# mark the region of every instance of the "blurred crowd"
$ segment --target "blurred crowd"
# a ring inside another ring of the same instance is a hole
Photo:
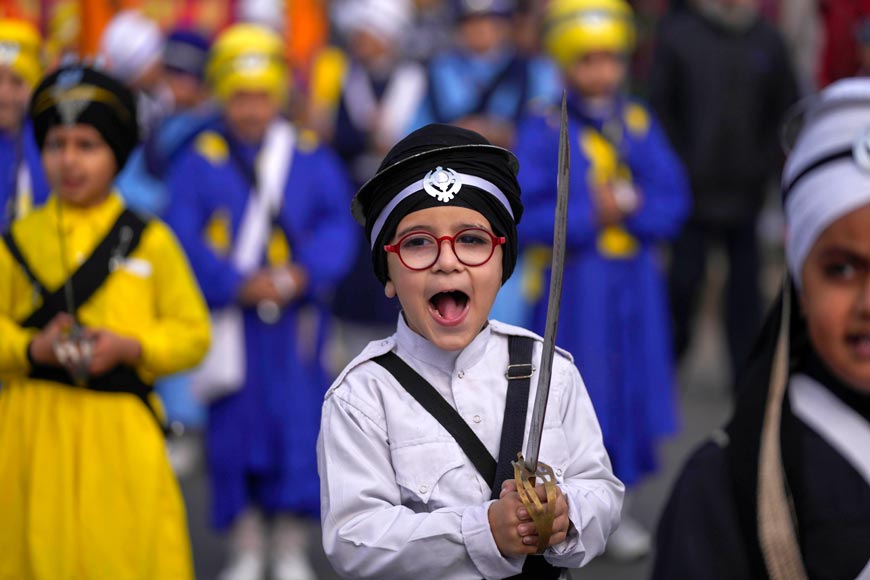
[[[212,347],[203,364],[189,372],[162,377],[156,383],[170,428],[203,434],[212,488],[212,524],[230,535],[233,555],[222,579],[260,578],[270,552],[275,578],[314,578],[306,562],[302,521],[319,515],[319,490],[313,474],[321,398],[332,380],[368,342],[393,334],[400,308],[370,271],[372,249],[349,209],[353,194],[376,173],[386,152],[404,136],[429,122],[464,126],[517,153],[526,213],[520,225],[520,264],[500,292],[492,318],[544,331],[556,169],[557,118],[563,89],[568,93],[576,171],[588,171],[588,199],[573,199],[559,345],[572,352],[592,396],[616,474],[631,488],[656,471],[655,442],[677,430],[676,368],[689,347],[712,248],[722,248],[728,263],[722,318],[733,374],[742,367],[768,304],[760,286],[764,262],[758,235],[760,215],[775,187],[801,101],[842,77],[870,75],[870,0],[420,0],[210,0],[121,2],[60,0],[53,2],[0,4],[0,231],[51,198],[27,105],[41,77],[65,63],[83,59],[122,82],[136,94],[140,139],[114,183],[128,208],[162,218],[171,228],[186,254],[211,314]],[[609,547],[611,557],[630,560],[650,552],[651,534],[631,519],[631,505]],[[171,442],[177,469],[185,470],[188,450],[182,437]],[[579,9],[597,13],[585,29],[565,25]]]

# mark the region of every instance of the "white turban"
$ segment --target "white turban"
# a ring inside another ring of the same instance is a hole
[[[365,31],[379,37],[389,44],[400,44],[411,26],[413,17],[411,4],[406,0],[347,0],[336,4],[334,11],[334,19],[338,28],[343,35],[348,36],[358,31]]]
[[[802,265],[818,237],[835,221],[854,210],[870,203],[870,78],[852,78],[839,81],[825,88],[807,112],[804,126],[784,168],[782,184],[788,234],[786,246],[786,259],[794,282],[800,289]]]
[[[123,10],[113,17],[104,30],[100,40],[100,52],[107,59],[107,70],[117,78],[127,84],[134,82],[154,64],[161,59],[164,46],[164,37],[157,23],[136,10]]]

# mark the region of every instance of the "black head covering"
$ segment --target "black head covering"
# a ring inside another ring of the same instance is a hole
[[[408,135],[389,151],[374,177],[361,187],[354,198],[351,209],[355,220],[365,227],[367,240],[371,241],[373,227],[382,211],[398,193],[439,167],[482,178],[494,184],[505,196],[513,214],[492,194],[469,184],[464,184],[450,202],[440,201],[421,189],[402,201],[391,211],[372,247],[372,261],[375,274],[384,285],[388,279],[386,254],[382,247],[392,238],[400,221],[410,213],[432,207],[440,207],[446,204],[474,209],[487,218],[496,234],[508,238],[503,248],[503,283],[512,274],[517,258],[517,226],[523,211],[517,179],[518,163],[511,151],[493,145],[478,133],[450,125],[430,124]]]
[[[33,124],[36,141],[42,150],[48,131],[55,125],[87,124],[95,128],[112,150],[117,162],[118,172],[123,167],[130,153],[138,143],[139,137],[135,99],[132,92],[120,82],[107,74],[81,64],[76,64],[62,67],[43,79],[35,89],[30,103],[29,114]]]

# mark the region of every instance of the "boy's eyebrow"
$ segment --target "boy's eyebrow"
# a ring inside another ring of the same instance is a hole
[[[401,230],[396,232],[396,238],[400,238],[409,233],[416,231],[422,231],[431,232],[432,231],[430,227],[423,225],[411,225]]]
[[[870,262],[870,251],[860,249],[837,243],[835,243],[822,249],[821,255],[826,258],[835,257],[840,257],[844,256],[850,259]]]
[[[432,227],[425,225],[412,225],[396,232],[396,238],[400,238],[409,233],[416,231],[424,231],[430,233],[434,232]],[[465,229],[472,228],[478,228],[489,232],[491,230],[482,223],[461,223],[454,225],[453,231],[458,232]]]

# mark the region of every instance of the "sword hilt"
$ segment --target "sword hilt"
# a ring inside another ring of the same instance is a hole
[[[543,553],[549,545],[554,523],[556,504],[556,477],[551,467],[541,462],[537,462],[537,470],[533,473],[527,469],[522,453],[518,453],[518,460],[513,462],[517,491],[522,502],[535,524],[538,535],[538,554]],[[545,489],[547,500],[545,504],[541,502],[535,490],[536,481],[539,477]]]
[[[92,347],[90,339],[84,336],[84,332],[81,326],[75,321],[63,337],[57,340],[53,346],[56,358],[69,372],[77,386],[82,387],[86,385],[89,377],[89,369],[92,351]]]

